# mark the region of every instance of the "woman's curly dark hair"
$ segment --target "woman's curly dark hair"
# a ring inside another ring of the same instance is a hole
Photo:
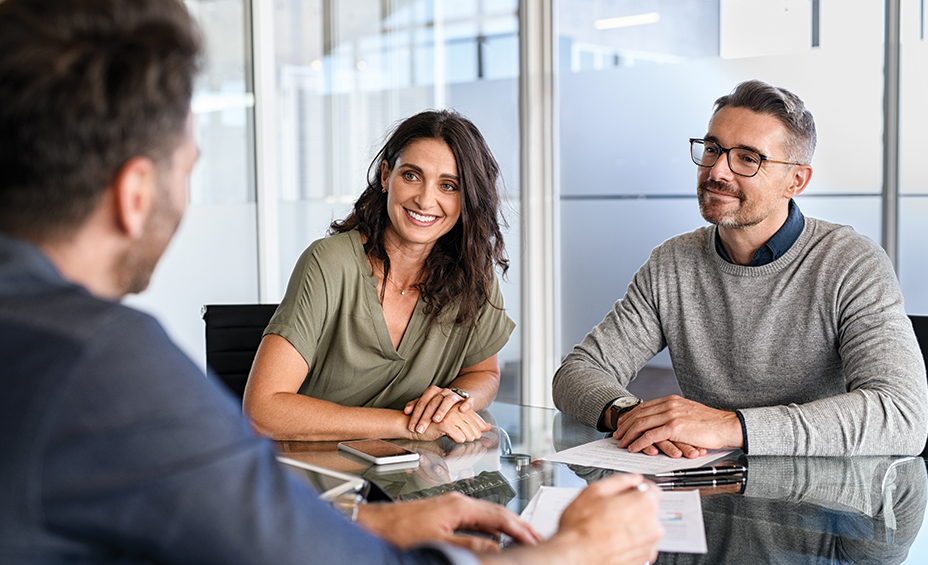
[[[425,313],[432,315],[432,322],[454,301],[459,298],[460,303],[455,320],[456,324],[475,324],[481,308],[487,303],[494,278],[494,267],[498,265],[504,275],[510,267],[500,229],[500,200],[497,188],[499,166],[480,132],[470,120],[451,110],[423,111],[403,121],[392,134],[369,166],[367,187],[355,203],[352,213],[345,219],[331,223],[330,234],[341,233],[357,228],[366,239],[364,247],[368,256],[382,261],[385,278],[390,271],[390,259],[384,247],[384,232],[389,223],[386,194],[382,191],[381,164],[385,162],[391,172],[404,149],[418,139],[438,139],[447,143],[455,157],[460,181],[461,215],[454,227],[437,241],[424,265],[425,280],[417,285],[425,304]]]

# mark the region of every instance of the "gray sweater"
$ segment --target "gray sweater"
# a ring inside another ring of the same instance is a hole
[[[615,398],[629,394],[625,388],[645,363],[667,346],[683,396],[714,408],[741,411],[745,421],[748,448],[752,455],[916,455],[923,449],[928,433],[928,391],[925,368],[892,266],[882,249],[850,228],[807,217],[803,232],[786,254],[765,266],[749,267],[727,263],[716,254],[714,225],[672,238],[659,246],[635,275],[625,296],[565,359],[553,380],[556,407],[587,425],[595,426],[605,405]]]

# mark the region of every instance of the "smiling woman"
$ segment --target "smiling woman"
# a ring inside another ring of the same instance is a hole
[[[470,121],[455,112],[443,110],[418,113],[400,124],[370,165],[368,184],[348,218],[332,223],[329,237],[314,242],[299,259],[279,308],[265,332],[245,391],[244,407],[258,430],[278,439],[317,440],[402,437],[432,440],[444,435],[457,442],[473,441],[490,427],[476,412],[491,404],[499,386],[498,354],[515,326],[505,312],[495,270],[509,268],[499,224],[498,166],[482,135]]]

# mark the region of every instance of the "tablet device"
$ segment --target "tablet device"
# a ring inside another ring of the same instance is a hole
[[[331,501],[335,497],[342,494],[352,492],[363,494],[367,481],[361,477],[316,466],[278,455],[277,460],[289,471],[308,483],[319,492],[319,499],[327,501]]]
[[[352,454],[379,465],[417,461],[419,460],[419,454],[386,441],[378,439],[368,439],[364,440],[347,441],[338,443],[338,448]]]

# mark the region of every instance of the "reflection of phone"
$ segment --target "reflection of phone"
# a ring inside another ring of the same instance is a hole
[[[379,465],[393,463],[397,463],[413,461],[418,461],[419,454],[388,442],[378,439],[368,439],[366,440],[359,440],[342,442],[338,443],[338,448]]]
[[[420,464],[419,460],[412,461],[409,461],[396,463],[382,464],[378,464],[370,467],[370,471],[378,475],[405,471],[418,468]]]

